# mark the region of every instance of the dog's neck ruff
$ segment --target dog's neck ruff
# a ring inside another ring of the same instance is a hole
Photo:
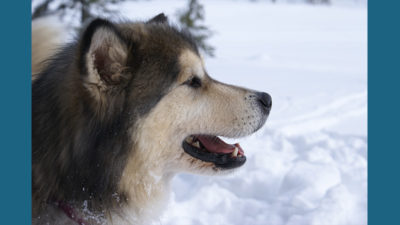
[[[64,212],[70,219],[74,221],[79,225],[89,225],[89,223],[78,215],[78,214],[71,205],[67,203],[62,201],[58,201],[56,204],[56,206]]]

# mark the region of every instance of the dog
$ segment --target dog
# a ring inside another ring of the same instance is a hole
[[[175,174],[182,172],[212,175],[230,173],[245,163],[246,158],[240,144],[227,144],[218,137],[238,138],[252,134],[264,125],[273,104],[269,94],[222,83],[211,78],[207,72],[195,41],[189,33],[170,24],[165,14],[160,14],[149,20],[142,22],[113,22],[103,19],[96,19],[85,26],[75,40],[56,51],[49,51],[53,47],[43,47],[48,53],[40,52],[41,48],[32,45],[33,56],[48,54],[45,66],[33,61],[32,70],[41,72],[33,75],[32,86],[32,224],[148,224],[159,215],[167,202],[170,183]],[[45,33],[40,33],[41,38],[52,38]],[[33,38],[37,35],[33,26]],[[44,39],[38,41],[51,44]]]

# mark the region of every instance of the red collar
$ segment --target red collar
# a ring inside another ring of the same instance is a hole
[[[58,201],[56,204],[70,219],[74,221],[78,224],[81,225],[88,225],[89,223],[83,219],[79,217],[80,216],[76,213],[74,209],[71,205],[67,203],[62,201]]]

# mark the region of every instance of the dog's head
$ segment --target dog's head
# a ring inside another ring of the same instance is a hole
[[[238,144],[227,144],[217,136],[233,138],[246,136],[258,130],[265,123],[271,108],[271,97],[265,93],[225,84],[212,79],[208,73],[194,41],[189,34],[181,31],[168,24],[165,16],[162,14],[145,23],[124,23],[116,24],[103,20],[95,20],[86,29],[82,36],[80,60],[81,74],[85,74],[84,85],[93,100],[90,107],[100,119],[106,122],[116,114],[121,114],[130,126],[125,126],[131,137],[131,150],[123,173],[128,176],[136,168],[148,168],[156,166],[164,173],[172,173],[182,171],[211,174],[236,168],[244,164],[246,160],[243,150]]]

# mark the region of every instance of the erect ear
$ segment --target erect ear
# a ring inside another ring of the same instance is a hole
[[[98,86],[111,85],[117,85],[124,81],[127,77],[127,67],[128,47],[126,41],[125,41],[115,25],[106,20],[100,19],[96,19],[89,24],[83,33],[80,45],[80,69],[82,74],[87,74],[87,82],[94,84],[98,84]]]
[[[149,23],[167,23],[168,21],[167,15],[166,17],[164,13],[161,13],[157,15],[148,21],[146,22]]]

